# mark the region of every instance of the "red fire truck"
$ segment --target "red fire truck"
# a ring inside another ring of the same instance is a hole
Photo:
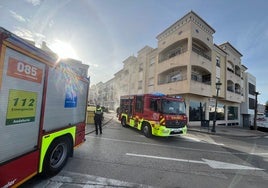
[[[64,166],[68,158],[73,155],[73,149],[81,144],[85,141],[85,122],[89,81],[87,77],[88,65],[85,65],[78,61],[70,59],[66,60],[58,60],[55,54],[44,51],[36,47],[8,31],[0,27],[0,131],[0,188],[17,187],[29,179],[39,173],[43,173],[49,176],[58,173]]]
[[[151,137],[152,135],[159,136],[172,136],[182,134],[186,134],[187,130],[187,118],[185,110],[185,103],[183,98],[179,97],[172,97],[159,93],[153,93],[155,94],[132,95],[120,96],[120,112],[119,119],[123,127],[130,126],[142,131],[146,137]]]

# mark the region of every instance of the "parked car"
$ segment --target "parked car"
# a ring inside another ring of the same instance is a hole
[[[262,113],[258,113],[260,114],[257,114],[257,118],[256,121],[258,130],[268,130],[268,117],[264,116],[266,115]]]

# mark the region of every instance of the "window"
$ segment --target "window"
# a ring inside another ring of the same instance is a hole
[[[218,55],[216,58],[216,66],[220,67],[220,57]]]
[[[192,80],[197,81],[198,80],[198,76],[197,75],[193,75],[192,73],[191,78]]]
[[[234,64],[233,66],[232,62],[228,61],[227,64],[227,70],[233,73],[234,73]]]
[[[249,109],[255,109],[255,99],[249,98]]]
[[[191,80],[202,82],[202,77],[200,73],[198,72],[192,71],[191,78]]]
[[[205,104],[200,103],[202,102],[194,101],[190,101],[189,112],[189,121],[200,121],[205,119]]]
[[[254,95],[255,95],[255,85],[251,84],[250,82],[249,85],[249,94]]]
[[[227,91],[234,92],[234,83],[230,80],[228,80],[227,83]]]
[[[240,77],[241,77],[241,71],[240,67],[236,65],[235,68],[235,74]]]
[[[238,120],[238,107],[230,106],[228,106],[228,120]]]
[[[124,113],[128,113],[126,114],[132,115],[132,109],[133,99],[121,99],[120,102],[120,110]]]
[[[241,94],[241,88],[239,84],[235,84],[235,93],[240,94]]]
[[[166,114],[170,114],[174,115],[179,114],[185,114],[185,103],[183,102],[171,100],[162,99],[161,102],[162,102],[161,107],[162,107],[161,109],[162,113]]]
[[[143,96],[137,96],[136,100],[135,109],[136,112],[143,113]]]
[[[225,118],[224,119],[225,115],[225,106],[222,104],[218,103],[217,105],[216,114],[216,120],[224,120]],[[209,120],[214,120],[215,106],[215,104],[210,104],[209,109]]]
[[[151,99],[150,102],[150,109],[155,112],[157,112],[157,108],[158,110],[157,105],[157,100],[155,99]]]
[[[207,84],[211,84],[211,74],[206,74],[208,75],[202,75],[202,82]]]

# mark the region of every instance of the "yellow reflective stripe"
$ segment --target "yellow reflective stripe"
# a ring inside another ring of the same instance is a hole
[[[43,164],[45,156],[50,145],[54,139],[64,135],[68,134],[68,133],[72,135],[73,141],[74,143],[75,141],[76,126],[75,126],[59,131],[46,135],[43,136],[42,139],[41,147],[39,169],[39,173],[41,173],[43,168]]]
[[[160,120],[160,124],[162,124],[165,120],[165,118],[163,118]]]
[[[122,114],[121,116],[122,118],[125,117],[127,121],[128,118],[128,115],[123,113]]]

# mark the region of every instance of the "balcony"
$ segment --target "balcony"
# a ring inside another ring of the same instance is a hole
[[[192,51],[201,56],[209,60],[210,62],[211,60],[211,50],[205,43],[200,40],[196,38],[193,38],[192,49]]]
[[[169,83],[182,81],[187,79],[187,66],[176,66],[178,67],[171,68],[162,72],[158,75],[158,85],[167,84]]]
[[[185,76],[176,76],[178,75],[174,76],[173,78],[162,79],[164,78],[159,79],[158,84],[158,85],[167,84],[175,82],[184,81],[182,80],[187,80],[186,74]]]
[[[189,91],[189,87],[188,80],[186,79],[182,79],[182,80],[174,82],[170,82],[166,83],[158,84],[155,89],[160,92],[171,95],[179,94],[184,93],[188,93]]]
[[[195,94],[198,95],[210,97],[212,96],[211,91],[211,85],[209,85],[206,83],[193,80],[191,80],[190,85],[190,89],[189,93]]]
[[[194,66],[201,67],[211,72],[212,66],[211,61],[210,61],[202,56],[199,55],[195,53],[192,53],[191,56],[191,65]]]
[[[206,69],[200,66],[192,66],[191,69],[191,80],[205,84],[210,85],[211,85],[211,73]]]
[[[163,63],[161,62],[168,60],[186,52],[188,47],[187,45],[188,41],[188,39],[184,39],[179,41],[178,41],[172,44],[159,53],[159,63]]]
[[[226,100],[239,103],[243,102],[244,98],[240,93],[237,93],[233,91],[227,89],[226,96]]]
[[[185,48],[176,48],[178,49],[174,49],[165,54],[164,53],[161,57],[160,55],[159,62],[160,63],[167,60],[179,55],[184,53],[188,50]]]
[[[193,46],[192,51],[201,56],[209,60],[210,61],[211,61],[211,57],[208,55],[203,51]]]
[[[192,93],[205,96],[211,96],[211,73],[202,67],[198,66],[192,66],[191,71],[191,76],[190,89],[190,93]]]

